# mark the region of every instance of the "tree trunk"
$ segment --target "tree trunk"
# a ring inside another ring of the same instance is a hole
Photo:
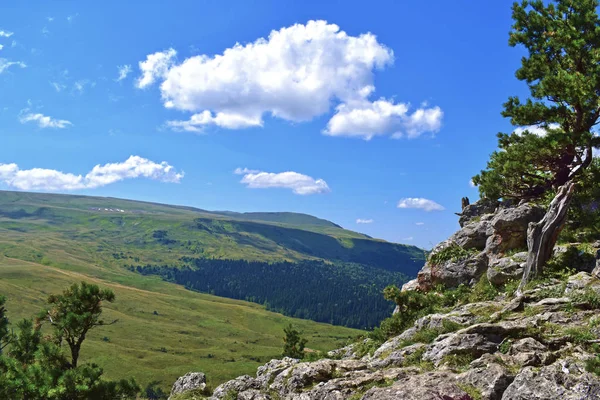
[[[567,213],[574,189],[575,185],[571,180],[560,187],[557,194],[552,201],[545,215],[541,221],[529,224],[527,236],[528,252],[527,264],[524,270],[523,277],[516,294],[520,297],[526,284],[542,272],[542,269],[546,262],[551,258],[558,236],[566,221]]]

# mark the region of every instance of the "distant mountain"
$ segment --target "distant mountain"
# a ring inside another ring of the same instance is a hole
[[[387,242],[345,229],[329,221],[304,214],[285,212],[236,213],[112,198],[17,192],[0,191],[0,250],[5,256],[33,262],[57,263],[56,253],[92,253],[97,265],[148,274],[154,274],[192,289],[227,297],[258,302],[288,315],[361,328],[374,326],[391,311],[392,305],[381,298],[381,290],[388,284],[400,284],[416,274],[424,262],[425,252],[417,247]],[[330,296],[322,296],[330,287]]]

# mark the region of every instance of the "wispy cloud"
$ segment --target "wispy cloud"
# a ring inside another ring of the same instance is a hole
[[[426,224],[423,222],[416,222],[415,225],[420,226],[422,226]]]
[[[56,128],[60,129],[68,127],[72,125],[71,121],[66,120],[62,120],[53,118],[49,116],[46,116],[40,113],[31,113],[27,111],[30,111],[26,109],[22,111],[19,119],[22,124],[32,122],[36,123],[41,128]]]
[[[119,76],[118,77],[115,81],[119,82],[125,79],[128,75],[128,74],[132,72],[132,68],[131,65],[125,65],[121,66],[117,66]]]
[[[421,209],[425,211],[441,211],[445,209],[444,207],[432,200],[424,198],[402,198],[398,203],[396,207],[406,209]]]
[[[60,92],[65,89],[66,89],[66,85],[62,84],[58,82],[50,82],[50,85],[57,91],[55,92]]]
[[[6,71],[12,66],[16,66],[22,68],[26,68],[26,64],[22,62],[19,61],[15,62],[10,61],[4,58],[0,58],[0,74],[1,74]]]
[[[110,163],[102,165],[97,165],[85,175],[78,175],[71,173],[65,173],[57,170],[40,168],[36,168],[25,170],[20,169],[17,164],[0,164],[0,181],[8,186],[22,190],[35,190],[66,191],[97,188],[128,179],[146,178],[163,182],[178,183],[184,176],[184,172],[177,172],[174,167],[166,162],[157,163],[138,156],[130,156],[126,161],[119,163]]]
[[[372,219],[360,219],[360,218],[356,220],[357,225],[358,224],[370,224],[374,222],[374,220]]]
[[[306,175],[291,171],[276,173],[264,172],[255,170],[243,169],[237,168],[234,173],[243,175],[241,182],[249,188],[255,189],[278,188],[282,188],[291,189],[295,194],[302,195],[307,195],[331,192],[327,184],[323,179],[315,179]]]
[[[6,37],[6,38],[10,37],[15,33],[7,31],[3,30],[0,30],[0,37]]]

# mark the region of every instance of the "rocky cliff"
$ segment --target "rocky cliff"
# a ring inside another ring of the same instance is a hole
[[[287,358],[272,361],[259,368],[255,377],[243,376],[218,386],[210,395],[210,399],[266,400],[287,399],[307,400],[376,399],[441,400],[501,400],[600,399],[600,278],[599,243],[558,245],[554,262],[561,265],[560,273],[535,280],[518,298],[511,289],[521,276],[526,255],[526,231],[529,223],[538,221],[543,215],[543,209],[529,204],[516,205],[480,202],[465,207],[460,218],[461,229],[434,249],[417,278],[404,286],[403,290],[427,291],[471,286],[483,281],[494,287],[493,300],[475,301],[455,305],[417,319],[412,326],[364,354],[370,339],[330,352],[327,358],[310,362]],[[201,398],[204,388],[185,392],[180,387],[191,388],[183,376],[173,388],[172,399]]]

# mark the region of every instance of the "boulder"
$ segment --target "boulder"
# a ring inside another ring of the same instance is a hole
[[[220,385],[215,389],[211,398],[209,399],[213,400],[230,399],[232,394],[237,394],[248,391],[252,393],[261,389],[260,384],[257,380],[248,375],[244,375],[239,377],[235,379],[224,383]],[[238,394],[238,399],[240,398]]]
[[[469,385],[478,389],[481,395],[481,400],[501,400],[502,394],[514,379],[514,375],[509,372],[507,368],[499,363],[499,358],[490,354],[486,354],[471,363],[471,369],[457,376],[456,379],[464,385]]]
[[[460,213],[459,224],[462,228],[464,226],[475,218],[480,217],[484,215],[494,213],[500,202],[487,199],[482,199],[478,201],[463,208],[462,212]]]
[[[258,382],[259,386],[265,389],[274,381],[275,377],[282,373],[282,372],[299,363],[299,360],[288,357],[286,357],[280,360],[276,359],[272,360],[257,369],[257,374],[256,381]],[[351,353],[351,349],[344,351],[345,347],[344,349],[339,349],[342,350],[342,354],[346,354],[349,350]]]
[[[530,337],[519,340],[512,344],[509,353],[517,364],[521,366],[538,366],[546,364],[552,359],[547,347],[538,341]]]
[[[470,249],[474,248],[478,250],[482,250],[485,248],[487,239],[493,232],[493,228],[491,222],[487,220],[482,220],[475,222],[470,222],[452,235],[449,239],[464,249]]]
[[[467,284],[471,285],[475,283],[487,269],[488,259],[485,251],[462,260],[456,261],[449,260],[444,262],[439,265],[432,265],[428,262],[418,274],[417,278],[419,283],[419,289],[425,291],[430,290],[437,285],[442,285],[448,288],[458,287],[461,284]]]
[[[568,400],[577,400],[600,399],[600,379],[596,376],[583,370],[571,371],[567,365],[569,363],[564,360],[559,360],[553,364],[541,368],[529,367],[523,368],[504,392],[501,400],[551,400],[555,399]]]
[[[502,339],[499,337],[492,337],[493,340],[481,334],[475,333],[463,333],[459,332],[447,335],[441,335],[436,340],[423,355],[423,360],[433,362],[437,367],[441,364],[446,356],[455,355],[461,355],[468,354],[473,358],[477,358],[486,353],[493,353],[497,350],[498,346]]]
[[[492,258],[496,258],[500,257],[507,251],[513,249],[527,248],[527,231],[529,223],[540,221],[543,217],[545,212],[541,207],[525,203],[517,207],[501,209],[494,217],[491,223],[494,233],[487,238],[486,247],[486,253]]]
[[[419,375],[408,376],[395,382],[390,387],[377,387],[369,389],[361,398],[363,400],[428,400],[453,399],[464,399],[467,393],[458,386],[454,374],[447,372],[430,372]]]
[[[487,277],[490,283],[497,285],[501,285],[506,283],[511,280],[517,280],[521,279],[525,265],[525,261],[527,256],[527,252],[522,252],[510,257],[506,257],[492,260],[489,264],[487,272]],[[524,254],[525,260],[522,259]]]
[[[170,396],[172,396],[192,390],[198,390],[203,391],[206,387],[206,377],[204,373],[198,372],[191,372],[177,379],[177,381],[173,384]]]

